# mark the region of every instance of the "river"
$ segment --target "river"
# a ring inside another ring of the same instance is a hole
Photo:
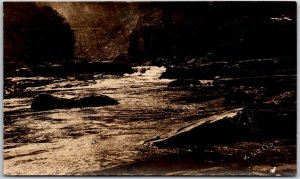
[[[220,168],[220,158],[212,157],[215,159],[206,160],[206,167],[195,162],[195,155],[189,156],[189,150],[169,149],[158,149],[142,142],[163,135],[175,129],[191,123],[203,115],[219,113],[224,109],[220,105],[222,98],[215,99],[207,102],[191,103],[178,100],[194,95],[193,90],[170,90],[167,86],[171,80],[158,78],[166,70],[164,67],[148,66],[134,67],[136,73],[121,76],[93,74],[85,75],[71,76],[67,78],[25,77],[15,77],[7,79],[14,82],[25,81],[39,82],[45,80],[52,81],[44,85],[27,87],[24,91],[29,94],[49,93],[59,97],[69,98],[85,97],[94,94],[102,94],[117,99],[120,104],[112,106],[63,109],[44,111],[34,111],[30,109],[32,96],[23,96],[4,98],[4,175],[11,175],[117,175],[136,174],[141,175],[146,174],[155,175],[176,174],[204,175],[210,172],[228,175],[228,168]],[[273,140],[260,143],[254,143],[251,150],[255,151],[266,145],[270,145],[269,150],[277,150]],[[252,175],[259,171],[250,171],[248,164],[243,167],[236,167],[237,170],[247,170],[245,175]],[[295,169],[294,163],[286,162],[284,166],[288,165],[288,172],[293,173]],[[131,171],[127,168],[140,163],[140,171]],[[166,171],[150,171],[160,163]],[[231,152],[248,145],[236,144],[236,149],[230,150]],[[269,162],[265,167],[267,174],[272,166]],[[295,147],[292,143],[285,151],[290,151]],[[293,149],[286,157],[293,158]],[[180,161],[186,164],[178,168]],[[286,143],[277,146],[282,148]],[[181,172],[188,169],[188,173]],[[164,158],[159,159],[159,157],[169,156]],[[236,163],[229,165],[234,167]],[[150,166],[153,168],[144,169]],[[122,167],[127,167],[126,171]],[[229,175],[235,173],[231,171]],[[202,170],[206,168],[211,170]]]

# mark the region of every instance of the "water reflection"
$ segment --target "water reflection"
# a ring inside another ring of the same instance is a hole
[[[10,131],[18,131],[21,126],[27,126],[23,130],[27,132],[18,133],[18,140],[12,142],[10,136],[6,135],[4,147],[6,146],[4,156],[17,156],[4,162],[5,170],[5,174],[72,174],[73,172],[80,173],[98,170],[147,157],[143,155],[139,152],[141,148],[147,147],[140,144],[143,140],[155,137],[160,133],[166,133],[177,125],[182,125],[181,115],[186,116],[189,110],[194,114],[196,107],[195,105],[180,106],[170,102],[170,98],[174,97],[174,93],[164,90],[170,80],[160,80],[159,76],[165,71],[165,67],[136,67],[136,73],[130,74],[125,74],[124,77],[106,77],[94,75],[94,79],[90,80],[79,80],[78,78],[56,79],[52,83],[41,86],[31,86],[26,88],[26,92],[36,93],[46,92],[60,97],[69,98],[89,96],[92,94],[102,94],[107,95],[118,100],[120,104],[115,106],[95,107],[64,109],[59,109],[42,112],[35,112],[30,110],[30,106],[31,98],[10,98],[4,100],[5,110],[5,121],[12,117],[15,122],[10,125],[6,125],[4,130],[6,134],[14,135]],[[34,152],[36,147],[39,150],[45,150],[45,152],[19,156],[20,153],[25,153],[29,150]],[[19,162],[26,159],[30,159],[33,161],[21,163]],[[22,115],[17,115],[19,110],[22,110]],[[178,92],[177,96],[183,93]]]
[[[249,143],[233,146],[229,149],[221,146],[214,149],[218,154],[208,155],[204,159],[201,153],[199,161],[194,154],[180,155],[166,155],[179,152],[175,150],[151,148],[143,143],[144,140],[154,139],[158,136],[162,137],[169,132],[177,128],[184,126],[204,117],[221,113],[225,110],[223,104],[223,98],[213,98],[209,101],[187,102],[189,97],[202,97],[201,93],[208,93],[204,91],[182,90],[171,90],[166,87],[171,80],[158,78],[165,71],[165,67],[136,67],[134,74],[126,74],[122,77],[118,76],[92,74],[93,78],[89,75],[87,81],[86,76],[76,77],[69,77],[65,79],[52,79],[51,83],[40,86],[32,85],[26,88],[26,92],[30,93],[31,97],[16,97],[4,99],[4,174],[9,175],[50,175],[117,174],[115,168],[121,174],[140,174],[151,169],[146,167],[157,166],[157,160],[164,165],[160,169],[162,175],[174,175],[179,174],[186,175],[193,174],[204,175],[212,171],[216,174],[228,174],[235,169],[247,170],[249,174],[254,174],[248,168],[250,160],[243,161],[244,154],[248,156],[247,150],[251,147],[251,152],[261,148],[261,143]],[[118,100],[120,104],[113,106],[60,109],[45,111],[31,111],[30,106],[32,96],[43,92],[66,98],[74,98],[100,94],[106,95]],[[293,152],[274,152],[268,156],[284,157],[288,159],[296,159]],[[225,156],[236,156],[227,167],[222,167],[213,162],[223,160]],[[283,144],[277,148],[284,147],[283,151],[287,151],[296,146]],[[241,161],[246,162],[241,168],[235,168]],[[271,167],[269,162],[265,171],[269,171]],[[243,146],[251,146],[244,150]],[[23,79],[9,79],[15,81]],[[127,167],[132,168],[130,172]],[[29,80],[37,80],[33,78]]]

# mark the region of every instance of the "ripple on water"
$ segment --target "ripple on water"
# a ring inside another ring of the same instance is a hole
[[[200,118],[207,113],[214,114],[222,109],[222,99],[217,99],[211,103],[194,104],[186,102],[182,103],[174,102],[174,100],[187,97],[193,93],[180,90],[166,90],[168,84],[171,80],[159,79],[160,74],[165,71],[164,67],[149,67],[136,67],[136,73],[127,74],[122,77],[106,77],[102,75],[95,75],[89,76],[90,80],[77,78],[57,79],[51,83],[43,86],[32,86],[25,90],[34,94],[45,92],[62,97],[70,98],[75,97],[83,97],[96,94],[102,94],[107,95],[118,100],[120,104],[113,106],[61,109],[46,111],[34,111],[30,109],[31,98],[14,98],[4,99],[4,174],[33,175],[37,174],[50,175],[54,174],[67,175],[93,174],[93,172],[103,170],[96,174],[108,174],[117,169],[122,174],[137,171],[146,171],[149,166],[166,168],[171,166],[176,167],[160,174],[168,174],[172,175],[190,173],[185,170],[175,170],[177,165],[186,169],[193,166],[187,164],[189,159],[195,163],[195,156],[177,158],[173,156],[164,156],[167,154],[179,152],[175,150],[160,150],[144,145],[141,141],[154,138],[158,136],[163,136],[174,129],[184,126]],[[226,153],[226,149],[214,150],[220,153]],[[203,165],[193,165],[197,169]],[[222,170],[214,167],[213,171]],[[156,156],[161,158],[152,159]],[[279,147],[275,149],[283,150]]]

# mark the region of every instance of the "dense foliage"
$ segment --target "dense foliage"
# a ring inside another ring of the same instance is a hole
[[[189,2],[162,2],[158,3],[140,3],[140,9],[142,14],[137,23],[138,25],[131,35],[130,40],[129,53],[130,57],[136,60],[145,59],[152,60],[160,57],[167,58],[173,58],[175,55],[179,61],[187,56],[194,57],[208,57],[215,60],[247,59],[256,58],[265,58],[277,56],[296,56],[296,3],[290,2]],[[153,12],[150,16],[148,12]]]
[[[65,60],[70,60],[74,54],[74,48],[75,38],[70,26],[60,14],[49,6],[40,6],[31,2],[8,2],[4,4],[4,58],[6,64],[16,62],[26,64],[39,64],[45,62],[51,62]]]

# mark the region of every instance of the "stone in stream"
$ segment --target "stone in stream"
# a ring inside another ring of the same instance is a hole
[[[271,97],[262,97],[262,102],[255,105],[242,108],[233,109],[221,114],[211,116],[206,118],[202,118],[190,124],[174,130],[161,139],[149,141],[151,145],[163,148],[168,147],[177,147],[181,148],[190,147],[205,148],[214,145],[219,145],[226,144],[243,140],[247,140],[251,139],[255,140],[259,139],[286,138],[293,139],[297,137],[297,126],[296,99],[295,92],[291,91],[287,91]]]
[[[40,94],[33,98],[31,106],[31,109],[39,111],[45,110],[58,109],[68,108],[81,107],[92,107],[110,105],[114,105],[119,104],[118,101],[105,95],[91,96],[78,99],[69,99],[56,97],[52,95],[42,93],[44,94]]]
[[[189,125],[183,127],[179,129],[174,130],[167,134],[167,137],[149,142],[152,146],[163,147],[181,147],[196,146],[205,147],[213,144],[217,144],[229,142],[238,140],[245,136],[247,131],[243,130],[243,128],[239,126],[239,121],[240,115],[243,109],[244,108],[237,108],[218,115],[216,115],[199,120]]]
[[[191,79],[179,79],[175,80],[169,83],[168,86],[169,87],[181,87],[185,86],[189,87],[200,86],[202,85],[199,80]]]
[[[198,66],[189,67],[185,66],[179,66],[173,67],[171,66],[167,67],[166,71],[159,77],[162,79],[166,78],[169,79],[182,79],[180,78],[187,79],[203,79],[207,80],[208,79],[212,79],[218,74],[220,70],[222,70],[227,63],[228,62],[222,61],[218,61],[220,62],[213,62],[205,64]]]

